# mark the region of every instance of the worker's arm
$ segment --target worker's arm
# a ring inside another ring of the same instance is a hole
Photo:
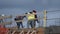
[[[15,22],[23,22],[23,20],[18,20]]]

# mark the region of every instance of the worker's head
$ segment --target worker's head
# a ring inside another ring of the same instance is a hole
[[[34,13],[37,13],[35,12],[37,11],[33,10]]]
[[[18,16],[15,17],[18,18]]]
[[[27,14],[29,13],[24,13]]]
[[[32,14],[32,12],[28,12],[31,14]]]
[[[3,13],[1,16],[5,16]]]
[[[27,13],[30,14],[30,12]]]

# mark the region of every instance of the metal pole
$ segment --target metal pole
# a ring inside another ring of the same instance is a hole
[[[44,12],[44,22],[43,27],[46,27],[46,13],[47,13],[45,9]]]

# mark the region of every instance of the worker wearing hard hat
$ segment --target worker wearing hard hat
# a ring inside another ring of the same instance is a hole
[[[37,16],[37,12],[34,10],[32,11],[35,17],[35,23],[37,21],[38,24],[39,22],[39,26],[40,28],[40,23]]]
[[[1,17],[0,21],[0,23],[3,23],[3,19]],[[0,16],[0,17],[6,16],[3,14],[1,15]]]
[[[28,20],[27,25],[28,29],[30,24],[32,29],[33,28],[35,27],[34,24],[34,18],[35,20],[33,13],[32,12],[28,12],[27,14],[26,12],[26,16]]]
[[[24,27],[23,26],[23,22],[22,24],[24,16],[16,16],[16,18],[14,20],[16,21],[18,29],[20,28],[20,24],[23,29]]]
[[[0,21],[1,24],[3,21],[3,19],[1,18]],[[0,17],[2,17],[6,16],[3,14],[1,15],[0,16]]]

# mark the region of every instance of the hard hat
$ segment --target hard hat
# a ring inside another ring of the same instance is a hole
[[[34,13],[36,13],[36,10],[33,10]]]
[[[30,14],[29,11],[28,14]]]
[[[28,12],[31,14],[32,14],[32,12]]]
[[[5,16],[3,13],[1,16]]]

